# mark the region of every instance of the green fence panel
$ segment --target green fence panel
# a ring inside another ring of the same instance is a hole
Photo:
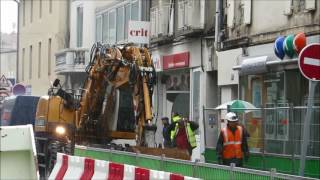
[[[269,155],[265,155],[265,158],[262,157],[262,154],[251,154],[248,162],[245,162],[244,165],[245,168],[248,168],[260,170],[264,170],[268,171],[272,168],[274,168],[279,172],[283,173],[288,174],[298,175],[299,169],[300,161],[296,159],[293,162],[292,158],[286,157],[273,156]],[[310,160],[310,159],[306,161],[305,168],[305,176],[308,177],[319,178],[320,180],[320,160]],[[207,148],[204,154],[206,163],[217,163],[216,154],[216,150]]]
[[[138,157],[137,160],[137,164],[136,164],[137,166],[150,169],[159,170],[161,169],[161,161],[159,161],[143,157]]]
[[[225,180],[230,179],[230,174],[227,170],[211,168],[209,167],[200,167],[202,168],[197,168],[196,175],[196,177],[203,179],[220,179],[222,180],[227,179]]]
[[[244,162],[244,167],[249,168],[260,170],[264,170],[263,163],[264,163],[262,157],[258,155],[252,154],[249,159],[248,162]]]
[[[231,167],[220,167],[216,166],[206,165],[197,166],[197,164],[185,161],[179,161],[164,159],[163,161],[160,159],[155,159],[151,157],[143,155],[137,154],[128,154],[121,152],[111,151],[105,150],[87,149],[75,148],[75,155],[108,161],[127,164],[141,167],[151,169],[158,170],[180,174],[185,176],[189,176],[204,179],[216,179],[227,180],[231,179],[248,180],[266,180],[270,179],[269,174],[264,172],[262,173],[258,171],[248,169],[231,171]],[[291,168],[292,167],[290,159],[288,158],[279,159],[278,157],[272,157],[266,156],[264,164],[266,169],[277,168],[277,173],[280,172],[278,168],[284,171],[292,171]],[[319,170],[319,161],[315,161],[307,161],[306,167],[310,167],[307,176],[319,178],[319,171],[314,171],[318,168]],[[255,170],[258,167],[262,168],[262,157],[258,155],[252,155],[249,162],[244,165],[248,167],[255,166]],[[204,157],[209,157],[209,163],[215,161],[210,157],[214,157],[213,154],[206,153]],[[282,167],[284,163],[289,167]],[[208,151],[215,154],[214,150]],[[281,178],[273,178],[277,180],[281,180]],[[300,162],[296,161],[295,163],[297,164]]]
[[[177,174],[181,174],[187,176],[191,176],[192,178],[193,174],[193,166],[192,166],[188,164],[183,164],[175,162],[168,161],[164,161],[164,167],[163,171],[177,173]]]
[[[213,149],[211,149],[207,148],[206,150],[205,148],[205,153],[203,154],[205,158],[205,161],[208,163],[218,163],[216,153],[217,152]]]
[[[230,177],[233,179],[242,180],[269,180],[270,178],[270,177],[259,175],[252,174],[241,172],[232,172],[234,173],[230,173]]]
[[[111,162],[122,163],[126,164],[135,165],[137,164],[137,162],[136,158],[128,155],[118,154],[113,154],[109,153],[110,157],[111,157],[110,160]]]
[[[103,153],[95,151],[90,150],[86,150],[80,149],[75,148],[74,154],[78,156],[86,157],[90,157],[94,159],[98,159],[102,160],[109,161],[110,156],[109,155],[108,153]]]

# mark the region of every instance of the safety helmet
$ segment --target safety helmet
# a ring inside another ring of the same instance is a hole
[[[237,115],[233,112],[228,112],[225,117],[226,120],[233,122],[238,121],[238,119]]]
[[[176,115],[174,116],[173,116],[172,120],[173,122],[177,122],[181,120],[182,119],[181,116],[177,115]]]

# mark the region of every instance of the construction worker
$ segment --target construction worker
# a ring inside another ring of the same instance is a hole
[[[162,131],[163,139],[163,144],[165,148],[169,148],[171,147],[171,143],[170,134],[168,130],[169,124],[170,126],[169,122],[169,118],[167,117],[163,117],[162,119],[161,117],[163,127]]]
[[[248,160],[249,156],[249,151],[246,132],[242,126],[238,124],[238,118],[236,114],[232,112],[230,112],[226,114],[225,118],[228,122],[227,127],[221,129],[221,130],[217,144],[216,148],[217,154],[217,156],[219,164],[228,165],[228,166],[232,163],[233,163],[238,167],[242,167],[243,163],[243,159]]]
[[[173,114],[170,126],[168,128],[168,132],[170,132],[170,136],[171,146],[174,147],[176,146],[172,143],[175,143],[171,141],[171,137],[173,137],[175,133],[174,128],[176,123],[180,121],[181,119],[182,121],[182,117],[177,113],[172,112],[174,113]]]
[[[176,119],[178,120],[174,122],[169,126],[169,130],[171,130],[171,136],[170,136],[172,144],[173,147],[177,147],[179,149],[183,149],[188,150],[190,157],[192,154],[192,148],[193,150],[196,146],[196,142],[195,135],[194,131],[200,126],[197,123],[190,121],[187,120],[187,118],[180,118],[182,117]]]

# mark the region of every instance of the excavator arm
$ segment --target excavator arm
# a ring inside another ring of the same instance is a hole
[[[81,95],[79,99],[79,106],[75,110],[75,118],[74,122],[76,127],[76,139],[77,143],[100,143],[101,139],[112,138],[122,138],[126,140],[125,133],[120,133],[121,137],[113,137],[111,131],[120,132],[117,130],[111,130],[108,124],[113,120],[111,117],[115,115],[115,93],[116,89],[123,90],[128,90],[132,92],[133,114],[135,121],[130,122],[134,128],[137,144],[140,145],[144,143],[143,136],[143,132],[145,125],[151,122],[153,118],[152,114],[151,99],[153,89],[155,73],[150,55],[147,48],[142,48],[130,45],[127,45],[122,48],[97,43],[91,48],[90,61],[86,69],[87,77],[81,90]],[[68,102],[71,97],[61,89],[56,95],[64,99]],[[112,90],[109,93],[107,90],[108,88]]]

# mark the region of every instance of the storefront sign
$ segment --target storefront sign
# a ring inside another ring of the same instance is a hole
[[[318,43],[314,43],[316,44],[311,44],[305,47],[301,52],[299,56],[299,67],[300,71],[303,75],[306,78],[313,81],[320,81],[320,44]]]
[[[267,72],[267,69],[266,62],[268,58],[268,56],[260,56],[262,57],[249,58],[244,60],[241,65],[240,75],[260,74],[263,73]]]
[[[142,44],[149,44],[150,36],[150,22],[142,21],[129,21],[128,26],[128,42]]]
[[[157,72],[158,72],[162,71],[161,60],[161,59],[160,55],[156,54],[154,54],[153,56],[152,54],[152,59],[154,67],[156,71]]]
[[[171,69],[186,67],[189,67],[189,63],[190,53],[188,52],[183,52],[185,53],[180,53],[171,55],[163,56],[163,68],[164,70]]]

